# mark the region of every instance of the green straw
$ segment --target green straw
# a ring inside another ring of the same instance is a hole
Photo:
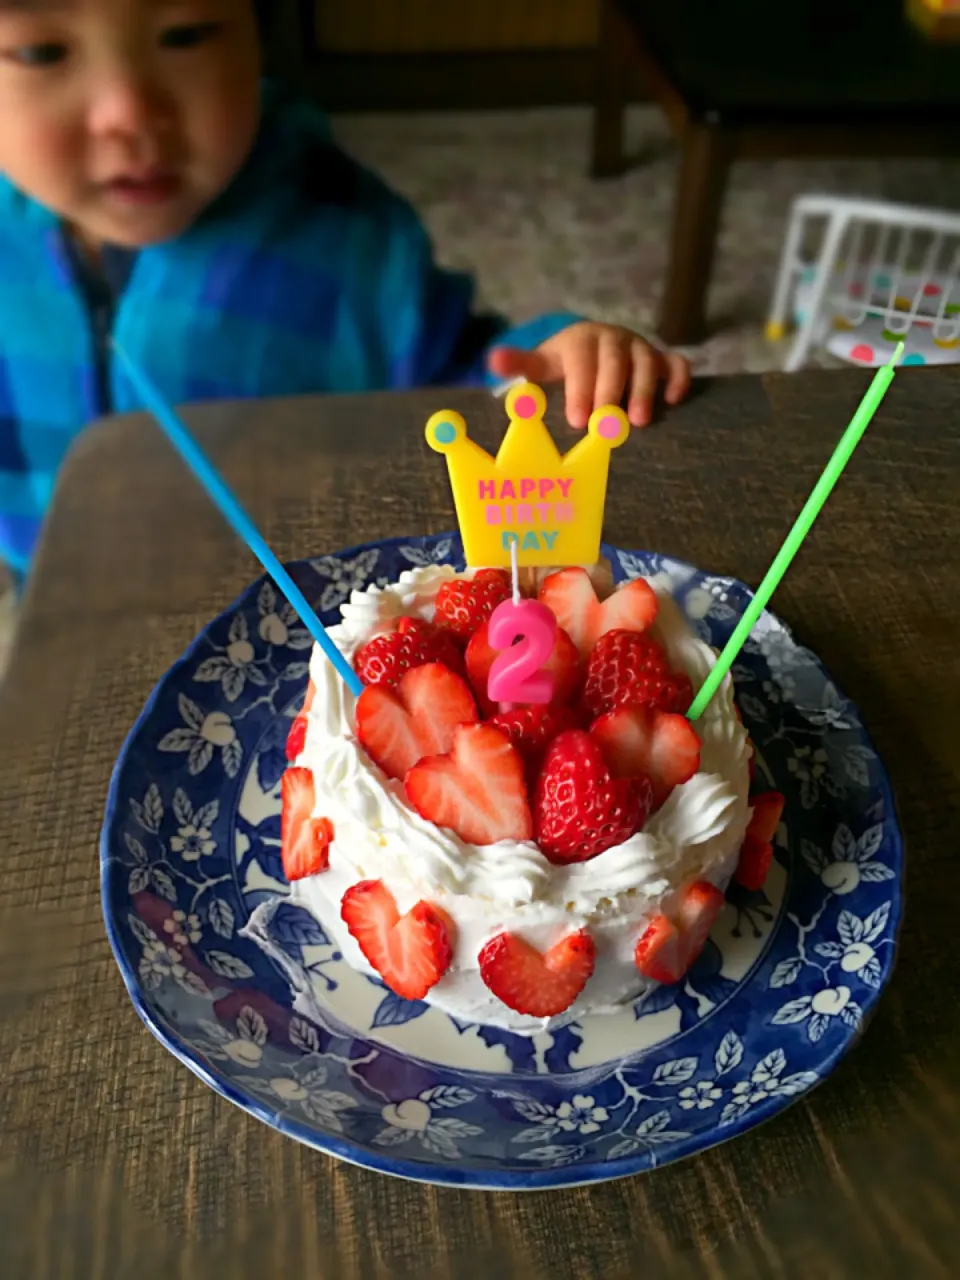
[[[878,370],[868,390],[748,607],[696,696],[687,714],[688,720],[695,721],[701,716],[733,664],[847,464],[889,387],[904,349],[904,344],[900,341],[887,365]]]

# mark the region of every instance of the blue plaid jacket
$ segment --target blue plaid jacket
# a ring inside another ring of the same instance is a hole
[[[471,277],[436,268],[426,232],[411,207],[331,142],[324,117],[311,106],[286,99],[267,86],[260,136],[249,162],[229,190],[182,237],[138,252],[125,287],[105,325],[90,306],[58,218],[0,178],[0,556],[18,573],[26,572],[64,453],[85,424],[107,412],[125,412],[142,407],[107,349],[111,333],[173,403],[316,392],[340,392],[484,381],[484,352],[497,339],[530,349],[578,317],[558,313],[509,332],[501,317],[474,315]]]

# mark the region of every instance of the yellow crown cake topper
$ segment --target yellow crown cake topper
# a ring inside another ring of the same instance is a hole
[[[473,567],[510,566],[512,542],[516,542],[520,566],[591,565],[598,561],[611,450],[623,444],[630,431],[627,416],[619,406],[610,405],[594,410],[583,438],[566,455],[561,455],[543,421],[547,398],[539,387],[527,382],[511,388],[504,401],[510,424],[495,459],[469,438],[464,418],[453,410],[433,413],[426,426],[426,440],[435,451],[445,454],[467,563]]]

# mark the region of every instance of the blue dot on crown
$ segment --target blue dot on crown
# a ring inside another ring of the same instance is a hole
[[[434,436],[437,441],[442,444],[448,444],[453,442],[456,437],[456,428],[451,422],[443,422],[436,425],[434,429]]]

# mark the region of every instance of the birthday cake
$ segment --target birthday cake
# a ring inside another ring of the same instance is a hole
[[[543,393],[527,385],[510,392],[506,410],[525,437],[507,435],[495,462],[469,441],[457,415],[434,415],[427,438],[440,451],[468,445],[460,475],[448,455],[468,568],[434,565],[403,572],[396,582],[353,593],[329,635],[364,686],[356,698],[318,647],[312,655],[306,700],[290,731],[283,782],[282,857],[293,900],[311,911],[353,966],[380,980],[402,997],[434,1004],[454,1017],[530,1034],[637,999],[656,985],[680,980],[706,942],[732,876],[758,888],[766,875],[781,802],[777,795],[749,798],[752,750],[726,678],[696,720],[686,714],[715,661],[660,582],[635,579],[615,588],[598,555],[607,459],[629,428],[619,410],[598,410],[583,441],[562,459],[542,423]],[[577,500],[591,484],[599,489],[590,520]]]

